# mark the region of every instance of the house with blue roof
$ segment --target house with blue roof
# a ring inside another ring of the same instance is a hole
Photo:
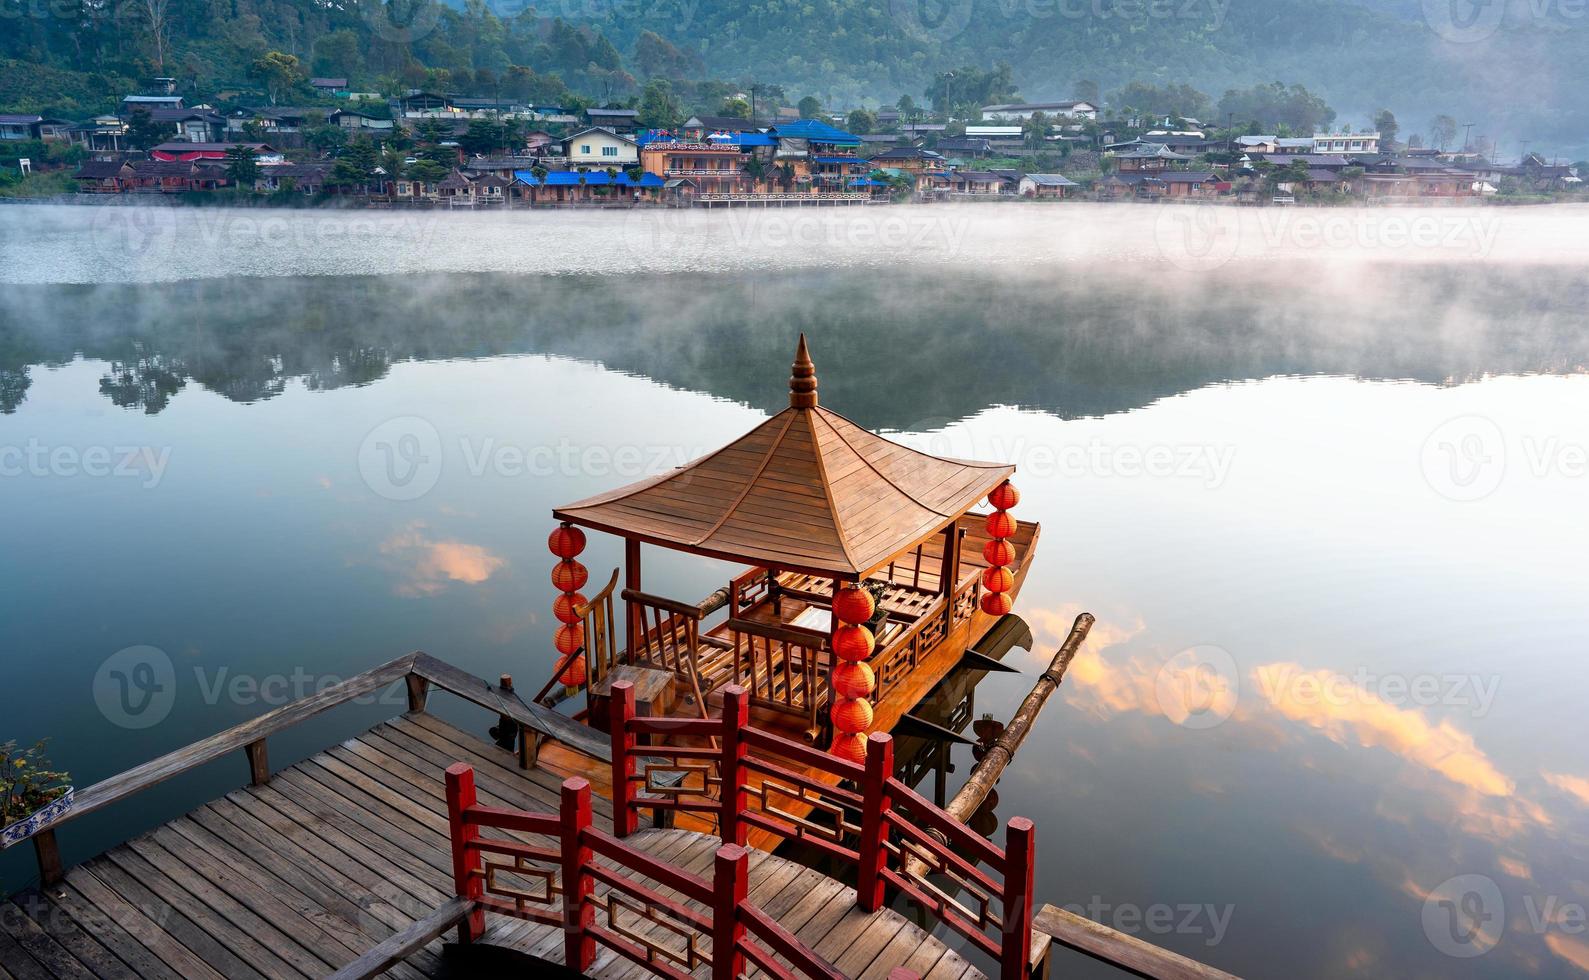
[[[603,200],[655,200],[665,184],[663,178],[656,174],[647,172],[634,176],[625,170],[612,174],[602,170],[581,171],[567,170],[550,171],[540,178],[531,170],[514,171],[512,184],[515,196],[535,203],[564,204]]]

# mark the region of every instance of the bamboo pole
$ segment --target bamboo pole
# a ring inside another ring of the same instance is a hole
[[[1077,617],[1069,634],[1056,653],[1048,668],[1041,676],[999,736],[973,769],[967,781],[946,808],[948,815],[962,823],[967,823],[985,801],[1017,750],[1029,733],[1048,697],[1056,690],[1095,621],[1093,614],[1083,612]],[[926,866],[915,858],[906,863],[906,877],[920,877],[926,873]]]

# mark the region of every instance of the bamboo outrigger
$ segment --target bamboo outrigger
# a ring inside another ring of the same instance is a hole
[[[1013,465],[937,458],[880,437],[819,404],[816,372],[802,335],[791,373],[789,407],[722,449],[671,472],[553,510],[561,524],[618,535],[625,541],[625,567],[590,599],[579,603],[581,648],[559,663],[558,672],[568,680],[570,657],[583,661],[588,707],[577,717],[605,729],[607,700],[615,679],[635,683],[643,707],[655,716],[703,719],[721,713],[723,689],[732,684],[747,689],[754,724],[825,748],[833,742],[835,639],[844,622],[833,614],[833,597],[843,589],[864,586],[876,593],[875,651],[867,661],[875,680],[866,732],[888,732],[950,672],[1003,614],[983,609],[989,528],[976,507],[1013,475]],[[683,602],[647,591],[641,574],[643,544],[749,566],[704,603]],[[1003,538],[1014,548],[1005,591],[1013,600],[1029,569],[1041,530],[1036,523],[1014,521]],[[600,781],[584,759],[553,747],[542,763]],[[549,706],[563,700],[554,676],[538,699]],[[753,836],[760,847],[776,841]]]

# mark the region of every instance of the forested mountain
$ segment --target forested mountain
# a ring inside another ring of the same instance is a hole
[[[109,99],[154,75],[175,76],[184,90],[213,99],[265,91],[269,50],[295,55],[306,73],[351,76],[356,88],[441,87],[453,92],[555,101],[576,93],[601,103],[635,98],[648,78],[666,77],[683,86],[708,77],[743,87],[759,81],[789,104],[810,93],[830,106],[891,103],[907,93],[921,103],[934,75],[963,66],[1009,65],[1015,90],[1028,99],[1064,98],[1096,88],[1105,99],[1135,80],[1159,86],[1183,84],[1209,95],[1200,111],[1213,113],[1224,91],[1278,80],[1307,86],[1336,109],[1337,122],[1362,127],[1383,107],[1397,113],[1404,136],[1426,132],[1434,114],[1451,114],[1497,142],[1500,155],[1514,155],[1521,140],[1563,153],[1589,144],[1589,100],[1584,99],[1589,17],[1556,0],[1494,0],[1475,24],[1453,18],[1467,0],[1041,0],[562,0],[533,6],[530,0],[465,0],[457,7],[429,0],[29,0],[0,0],[8,26],[0,40],[0,109],[79,115],[109,108]],[[1505,7],[1504,20],[1484,19]]]

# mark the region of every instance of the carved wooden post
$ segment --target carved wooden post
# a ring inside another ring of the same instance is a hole
[[[426,710],[429,687],[429,681],[413,672],[405,676],[407,690],[408,712],[413,713],[420,713]]]
[[[721,740],[722,753],[719,766],[721,808],[720,821],[721,837],[724,843],[743,845],[747,842],[747,827],[741,818],[749,802],[742,767],[747,754],[747,747],[741,737],[741,731],[749,725],[749,699],[744,689],[735,684],[723,688],[723,732]]]
[[[629,663],[634,663],[644,632],[641,620],[641,611],[637,602],[625,597],[626,653]],[[641,545],[637,539],[625,538],[625,591],[640,592],[642,588]]]
[[[893,749],[891,735],[874,731],[869,737],[865,764],[866,772],[861,790],[863,804],[857,888],[857,904],[863,912],[873,912],[882,906],[885,896],[885,879],[883,873],[888,853],[886,845],[888,830],[885,815],[892,805],[887,783],[893,771]]]
[[[270,776],[270,770],[266,740],[262,737],[244,745],[250,768],[251,785],[260,786],[268,783]]]
[[[445,772],[445,786],[456,895],[476,900],[483,896],[483,879],[480,875],[480,854],[467,846],[479,837],[478,825],[464,822],[464,813],[478,804],[473,769],[465,763],[453,763]],[[459,943],[468,943],[480,937],[484,930],[484,912],[477,908],[458,926]]]
[[[1034,826],[1028,818],[1014,817],[1008,821],[1006,833],[1006,862],[1002,900],[1002,947],[1000,959],[1001,976],[1006,980],[1015,980],[1026,977],[1030,960],[1033,907],[1032,902],[1034,883]]]
[[[636,831],[638,816],[634,808],[635,791],[632,781],[635,737],[629,725],[636,712],[633,682],[619,681],[612,684],[609,698],[613,813],[614,835],[622,839]]]
[[[42,886],[51,886],[59,883],[65,877],[54,828],[46,828],[33,836],[32,841],[34,848]]]
[[[565,966],[582,973],[590,969],[595,956],[595,941],[589,930],[594,923],[595,908],[591,901],[595,882],[585,871],[594,859],[584,835],[592,821],[590,783],[582,777],[573,777],[564,781],[561,790],[560,825],[563,891]]]
[[[745,847],[735,844],[725,844],[716,851],[713,882],[713,931],[712,980],[736,980],[745,973],[745,957],[741,949],[746,928],[738,915],[738,908],[746,901],[748,890],[748,852]]]

